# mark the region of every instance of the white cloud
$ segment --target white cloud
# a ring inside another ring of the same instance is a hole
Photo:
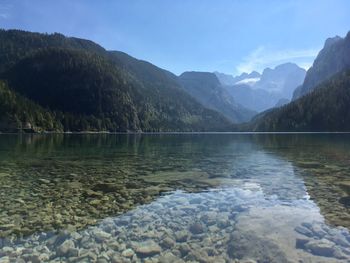
[[[12,5],[8,4],[1,4],[0,2],[0,19],[7,19],[11,16],[10,15],[9,13],[12,7]]]
[[[307,70],[312,66],[313,62],[300,62],[302,63],[298,63],[298,64],[300,67],[305,69],[306,70]]]
[[[246,72],[248,73],[254,70],[261,71],[267,67],[273,67],[280,64],[288,62],[293,62],[304,68],[308,68],[311,66],[314,59],[317,55],[320,49],[318,48],[298,50],[293,50],[289,49],[283,50],[271,50],[262,46],[260,46],[254,50],[247,56],[241,62],[236,68],[239,73]]]
[[[5,19],[9,18],[11,16],[9,14],[5,13],[0,13],[0,18]]]
[[[245,79],[244,79],[240,81],[239,81],[235,84],[242,84],[253,85],[261,79],[259,78],[247,78]]]

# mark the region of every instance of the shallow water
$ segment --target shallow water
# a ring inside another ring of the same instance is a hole
[[[350,135],[346,134],[170,134],[160,135],[0,135],[0,262],[63,262],[242,262],[350,262]]]

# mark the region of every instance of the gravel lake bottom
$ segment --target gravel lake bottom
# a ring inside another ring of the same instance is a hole
[[[0,262],[163,262],[326,262],[350,262],[350,134],[217,134],[102,134],[0,135]]]

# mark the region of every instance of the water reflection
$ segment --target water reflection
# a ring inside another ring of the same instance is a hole
[[[350,258],[350,231],[340,226],[347,226],[348,213],[345,199],[346,179],[350,174],[347,169],[349,158],[347,135],[329,137],[321,135],[208,135],[135,135],[45,136],[0,137],[1,223],[0,260],[17,262],[21,258],[26,262],[54,261],[145,262],[228,262],[250,260],[264,262],[348,262]],[[333,183],[328,169],[339,172],[334,175],[339,181]],[[322,189],[322,195],[316,189]]]
[[[350,227],[350,134],[324,134],[314,135],[310,134],[308,135],[284,135],[256,136],[255,141],[271,152],[292,163],[297,174],[302,177],[308,192],[312,198],[320,208],[328,223],[339,226]]]

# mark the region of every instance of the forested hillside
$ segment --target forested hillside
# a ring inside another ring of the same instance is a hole
[[[349,109],[350,101],[350,70],[340,73],[319,85],[310,93],[299,99],[277,109],[263,113],[252,122],[249,127],[244,128],[255,131],[306,131],[310,132],[327,131],[350,131],[350,113]]]
[[[176,76],[149,63],[135,59],[121,52],[109,52],[91,41],[74,38],[68,38],[60,34],[47,35],[16,30],[0,30],[0,78],[8,82],[9,92],[18,94],[31,105],[36,105],[41,111],[55,116],[52,130],[79,131],[179,131],[210,131],[227,129],[231,122],[218,112],[205,108],[184,91],[176,80]],[[22,115],[19,122],[28,123],[34,127],[33,120]],[[48,126],[36,122],[37,130],[47,130]],[[2,112],[11,115],[4,106],[0,105]],[[14,107],[20,109],[21,107],[14,102]]]
[[[56,117],[57,116],[50,111],[46,110],[38,105],[14,92],[10,90],[4,81],[0,81],[0,129],[3,131],[16,132],[18,128],[23,129],[30,131],[41,131],[39,130],[54,131],[52,130],[62,131],[63,128],[60,122],[57,121]]]
[[[293,98],[294,100],[310,92],[315,89],[317,85],[330,78],[335,74],[340,72],[344,70],[350,69],[350,33],[349,31],[345,38],[337,36],[333,38],[328,38],[325,42],[323,49],[319,53],[316,58],[311,68],[307,72],[304,83],[294,91]]]
[[[155,131],[228,131],[234,122],[247,121],[254,113],[243,108],[222,87],[216,76],[210,73],[187,72],[179,77],[146,61],[139,60],[119,51],[108,51],[92,41],[69,37],[58,34],[43,34],[14,30],[0,30],[0,131],[112,131],[116,132]],[[239,126],[235,126],[234,130],[257,131],[350,131],[348,108],[350,104],[349,86],[349,71],[343,71],[333,77],[307,91],[308,95],[276,109],[262,113],[255,117],[251,123]],[[329,74],[348,66],[349,35],[345,38],[329,39],[310,70],[304,84],[299,90],[321,81],[320,75],[328,78]]]

